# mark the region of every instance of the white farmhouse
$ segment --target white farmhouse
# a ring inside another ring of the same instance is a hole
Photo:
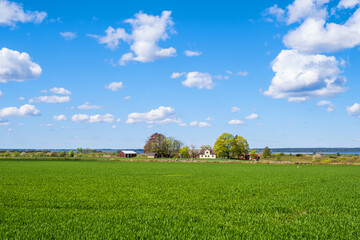
[[[213,149],[203,149],[197,154],[197,158],[215,159],[216,158],[216,154]]]

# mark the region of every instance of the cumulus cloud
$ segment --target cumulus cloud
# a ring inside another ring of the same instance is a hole
[[[66,88],[59,87],[61,88],[55,87],[53,88],[52,88],[48,90],[42,90],[41,92],[45,93],[50,92],[54,94],[67,95],[71,95],[72,93],[68,90],[64,89]]]
[[[187,72],[180,72],[182,73],[178,72],[173,72],[171,76],[172,79],[175,79],[180,77],[187,74],[185,73]]]
[[[182,123],[181,119],[177,118],[175,113],[175,109],[170,107],[168,107],[160,106],[159,108],[150,110],[149,112],[141,113],[132,113],[128,114],[128,118],[126,122],[128,124],[132,124],[142,122],[144,122],[148,124],[158,124],[162,125],[171,123],[182,124]]]
[[[72,40],[76,38],[77,36],[78,35],[74,32],[60,32],[60,34],[64,39],[68,41],[68,40]]]
[[[111,114],[100,115],[100,114],[93,115],[81,114],[76,114],[72,116],[71,120],[74,122],[81,122],[98,123],[102,123],[100,122],[109,123],[113,123],[115,119],[115,117]]]
[[[37,103],[41,102],[46,103],[52,103],[54,104],[59,103],[63,103],[71,101],[69,96],[58,96],[54,95],[52,96],[42,96],[31,98],[29,101],[29,103]]]
[[[49,124],[40,124],[41,127],[53,127],[56,125],[52,124],[48,123]]]
[[[132,97],[130,96],[126,96],[122,99],[127,100],[128,100]]]
[[[187,50],[183,53],[187,56],[190,57],[196,56],[200,56],[202,53],[198,51],[195,51]]]
[[[0,99],[3,95],[3,94],[1,90],[0,93]]]
[[[106,35],[104,36],[95,35],[91,34],[88,34],[88,36],[92,37],[97,39],[100,44],[106,44],[107,47],[113,50],[117,48],[120,42],[119,40],[127,41],[132,37],[128,34],[127,34],[123,28],[119,28],[115,30],[115,29],[110,26],[105,31]]]
[[[26,99],[23,97],[20,97],[17,99],[22,101]]]
[[[235,120],[231,120],[227,123],[230,125],[243,125],[246,123],[241,120],[233,119]]]
[[[53,116],[53,120],[58,121],[63,121],[67,120],[66,116],[63,114],[59,114],[61,115],[55,115]]]
[[[92,106],[89,102],[85,102],[85,103],[77,107],[78,109],[87,110],[95,109],[99,109],[103,108],[103,106],[93,105]]]
[[[338,5],[337,7],[339,8],[350,9],[351,9],[360,4],[360,0],[341,0]]]
[[[212,79],[212,77],[209,73],[193,72],[188,72],[186,75],[186,80],[184,81],[182,81],[182,85],[186,87],[196,87],[200,89],[213,89],[214,85],[214,83]]]
[[[291,24],[296,22],[300,22],[302,20],[310,17],[313,18],[319,19],[323,19],[328,15],[327,10],[325,5],[330,1],[328,0],[295,0],[293,3],[288,6],[287,7],[288,16],[287,20],[287,24]]]
[[[285,20],[285,10],[284,10],[280,8],[279,8],[277,4],[276,4],[271,7],[266,9],[264,15],[270,15],[275,17],[276,19],[276,20],[280,22]],[[272,22],[273,20],[268,19],[268,21],[270,21]]]
[[[322,100],[322,101],[317,102],[316,106],[317,105],[318,106],[322,106],[326,107],[326,111],[329,112],[333,112],[335,107],[334,104],[329,101]]]
[[[206,122],[200,122],[194,121],[189,124],[191,127],[197,127],[202,128],[207,127],[211,127],[211,124],[210,124]]]
[[[88,35],[97,39],[100,44],[106,44],[111,49],[117,48],[121,40],[127,42],[130,46],[131,52],[123,54],[119,61],[119,65],[125,65],[128,61],[149,62],[162,58],[176,56],[176,49],[172,47],[166,48],[162,48],[157,44],[161,40],[165,40],[170,37],[168,33],[173,32],[172,28],[173,24],[171,17],[171,11],[163,11],[161,16],[156,16],[150,15],[140,12],[136,14],[134,18],[125,20],[125,23],[129,23],[132,28],[131,34],[126,33],[125,29],[121,28],[115,29],[111,27],[107,28],[105,36]]]
[[[5,48],[0,49],[0,83],[5,83],[9,81],[18,81],[20,82],[26,80],[34,79],[40,76],[42,72],[41,68],[38,64],[31,61],[29,54],[24,52],[22,53]],[[1,19],[1,12],[0,17]]]
[[[25,23],[28,22],[32,22],[38,24],[40,23],[46,18],[47,14],[46,12],[30,11],[24,11],[23,8],[22,4],[20,4],[6,0],[1,0],[0,3],[0,25],[15,26],[17,22]]]
[[[232,107],[231,110],[231,112],[235,113],[233,112],[237,112],[241,111],[241,109],[237,107]]]
[[[259,118],[258,114],[254,113],[251,114],[247,116],[246,117],[247,120],[254,120]]]
[[[110,83],[106,85],[105,84],[105,88],[110,90],[113,91],[117,91],[123,88],[124,88],[123,83],[121,82],[112,82]]]
[[[351,106],[347,106],[346,109],[348,113],[349,116],[355,116],[359,118],[360,116],[360,105],[359,103],[355,103]]]
[[[9,107],[1,109],[0,110],[0,118],[4,118],[14,116],[19,117],[36,116],[40,115],[40,110],[36,109],[36,107],[32,105],[26,104],[18,108],[16,107]]]
[[[354,47],[360,45],[360,9],[357,9],[356,11],[344,24],[328,23],[323,19],[308,18],[296,29],[288,33],[284,38],[284,43],[287,47],[311,53],[328,52],[333,52]]]
[[[335,57],[330,57],[322,55],[313,55],[301,53],[296,50],[282,50],[272,64],[272,69],[275,73],[275,75],[268,90],[264,92],[264,95],[276,98],[286,98],[290,101],[300,102],[317,97],[332,97],[347,90],[343,86],[346,81],[345,77],[339,76],[341,71],[338,67],[339,63]]]

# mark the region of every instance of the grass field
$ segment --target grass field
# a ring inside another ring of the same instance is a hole
[[[303,165],[299,168],[294,165],[240,164],[155,162],[47,161],[38,161],[0,160],[0,238],[35,239],[76,239],[80,238],[97,239],[119,238],[128,239],[140,238],[159,239],[207,239],[211,238],[224,239],[242,238],[257,239],[309,238],[330,239],[360,239],[360,166]]]

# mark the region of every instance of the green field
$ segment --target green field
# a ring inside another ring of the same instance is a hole
[[[303,165],[299,168],[295,165],[200,163],[152,162],[66,161],[40,161],[0,160],[0,239],[12,238],[19,239],[85,239],[102,239],[115,238],[132,239],[136,238],[147,239],[207,239],[211,238],[224,239],[244,238],[255,239],[305,239],[355,239],[360,238],[360,166]]]

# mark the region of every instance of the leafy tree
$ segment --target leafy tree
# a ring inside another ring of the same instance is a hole
[[[79,153],[83,153],[83,149],[81,148],[77,148],[76,152]]]
[[[65,157],[66,155],[67,154],[63,151],[61,151],[57,153],[57,156],[60,157]]]
[[[266,146],[263,151],[262,157],[264,158],[271,157],[271,150],[267,147],[269,146]]]
[[[209,149],[213,148],[209,145],[204,145],[200,146],[201,151],[202,150],[205,149]]]
[[[245,138],[236,135],[234,138],[233,140],[232,138],[230,151],[231,153],[231,157],[235,158],[239,158],[245,155],[246,154],[248,154],[249,148],[249,146],[247,141]]]
[[[256,159],[257,157],[257,155],[256,150],[252,150],[250,153],[250,157],[253,159]]]
[[[193,144],[191,145],[190,146],[191,150],[190,151],[190,155],[192,158],[196,158],[196,156],[198,152],[195,148],[197,147]]]
[[[248,153],[249,147],[249,146],[246,139],[240,136],[234,136],[228,133],[224,133],[220,136],[219,136],[214,145],[214,150],[216,153],[218,157],[229,158],[231,157],[236,158],[243,156]]]
[[[235,137],[231,134],[228,133],[224,133],[220,136],[219,136],[214,145],[214,150],[216,153],[218,157],[230,158],[230,154],[231,152],[230,150],[232,146],[232,141],[234,138]]]
[[[188,158],[190,157],[189,148],[188,146],[185,146],[181,148],[179,152],[180,156],[184,158]]]
[[[19,157],[20,155],[21,154],[17,151],[14,151],[12,154],[13,157]]]
[[[155,133],[148,138],[144,147],[144,152],[148,154],[149,153],[155,153],[159,155],[157,156],[163,157],[165,153],[166,154],[169,142],[165,140],[167,139],[166,138],[163,134]]]
[[[72,150],[70,150],[68,155],[70,156],[68,157],[74,157],[74,151]]]
[[[11,152],[7,151],[2,155],[5,157],[10,157],[10,153]]]

